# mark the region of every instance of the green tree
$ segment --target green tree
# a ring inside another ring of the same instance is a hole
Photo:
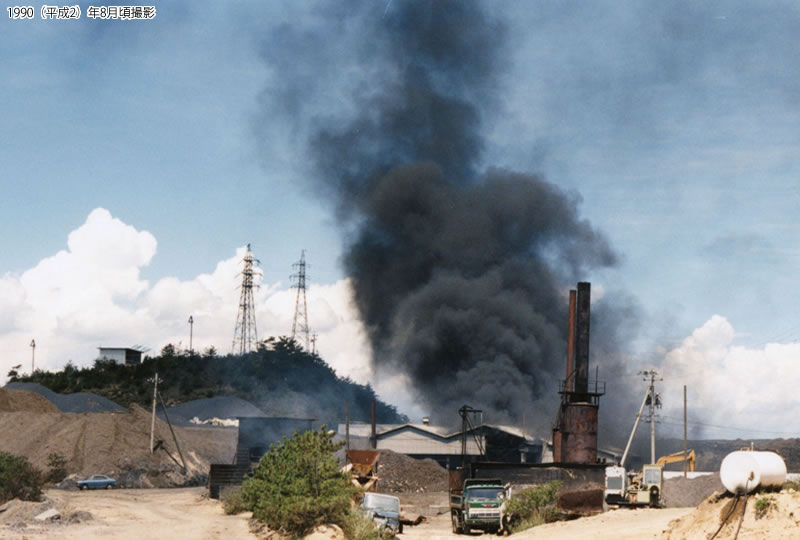
[[[333,436],[324,425],[320,430],[296,433],[294,437],[273,445],[270,451],[261,460],[252,477],[244,482],[242,496],[246,504],[253,512],[254,517],[265,522],[272,529],[285,531],[291,534],[301,535],[317,525],[327,523],[344,525],[351,511],[351,502],[357,490],[351,485],[348,476],[340,472],[334,453],[342,445],[333,443]]]

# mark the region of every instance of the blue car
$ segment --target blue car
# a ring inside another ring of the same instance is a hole
[[[83,490],[86,489],[99,489],[103,488],[108,489],[112,489],[116,484],[116,480],[104,475],[94,475],[86,480],[82,480],[77,483],[79,489]]]

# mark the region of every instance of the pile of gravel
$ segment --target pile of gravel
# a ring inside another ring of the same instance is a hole
[[[378,491],[386,493],[416,493],[448,490],[448,471],[432,459],[417,459],[388,450],[382,449],[378,464]]]
[[[60,412],[73,413],[104,412],[124,412],[126,409],[114,402],[96,394],[82,392],[70,394],[59,394],[37,383],[29,383],[13,382],[8,384],[4,387],[8,389],[25,390],[34,392],[44,397],[56,406]]]
[[[263,411],[248,401],[233,396],[219,396],[201,399],[186,402],[167,409],[170,421],[175,425],[192,426],[191,419],[196,417],[201,421],[213,418],[228,419],[234,419],[238,417],[262,417],[266,415]],[[159,415],[163,418],[163,413],[159,407]]]
[[[721,482],[719,472],[708,475],[700,476],[693,479],[686,479],[681,476],[664,480],[663,491],[663,501],[665,506],[670,507],[696,507],[709,496],[715,492],[725,493],[725,489]]]

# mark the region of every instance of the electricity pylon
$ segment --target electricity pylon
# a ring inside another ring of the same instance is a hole
[[[307,278],[305,256],[305,250],[302,250],[300,260],[296,263],[292,265],[296,272],[290,276],[292,281],[292,287],[297,289],[296,303],[291,336],[293,340],[297,340],[298,333],[303,340],[302,343],[306,351],[310,351],[310,336],[307,313],[306,290],[306,282]]]
[[[248,243],[243,261],[244,268],[241,274],[242,278],[241,292],[232,348],[232,354],[244,354],[256,350],[258,341],[253,294],[253,289],[260,286],[254,282],[254,275],[261,275],[252,267],[261,262],[253,257]]]

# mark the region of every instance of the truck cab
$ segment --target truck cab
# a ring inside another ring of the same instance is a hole
[[[661,503],[661,497],[663,478],[663,467],[657,464],[644,465],[641,472],[630,472],[626,474],[625,468],[620,466],[610,466],[605,469],[605,480],[604,501],[610,505],[622,505],[659,507]]]
[[[466,479],[461,489],[451,490],[450,495],[452,526],[453,532],[457,534],[469,534],[472,529],[493,533],[499,531],[501,527],[501,511],[502,497],[506,491],[501,479]]]
[[[605,468],[605,482],[604,499],[606,504],[613,505],[623,504],[626,500],[626,472],[624,467],[618,466],[610,466]]]

